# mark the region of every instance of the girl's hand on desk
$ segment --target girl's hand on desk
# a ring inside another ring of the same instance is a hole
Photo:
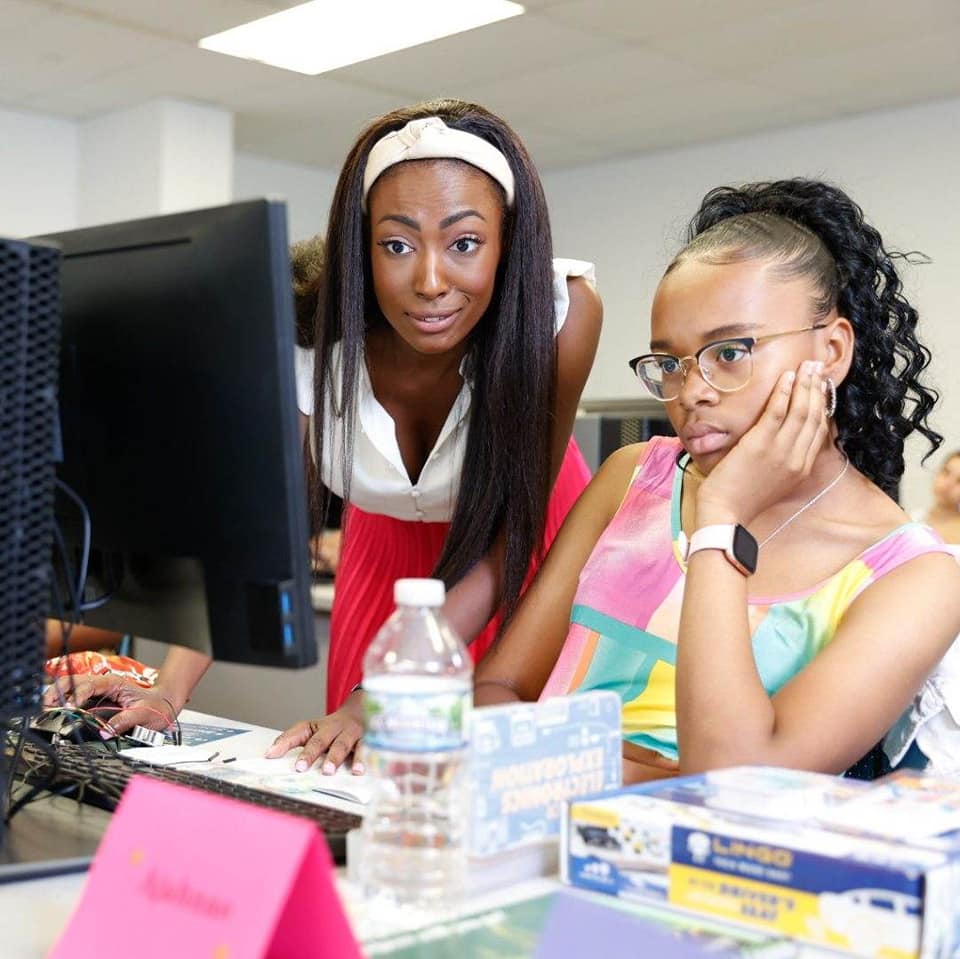
[[[71,691],[71,677],[61,677],[47,689],[42,700],[45,706],[67,705],[81,707],[91,712],[108,726],[115,735],[125,733],[137,725],[156,730],[166,730],[174,725],[178,711],[171,700],[171,696],[160,683],[151,688],[145,688],[126,678],[107,675],[83,675],[74,677]]]
[[[305,771],[311,768],[316,761],[326,755],[321,769],[322,774],[331,775],[352,755],[351,772],[356,775],[364,774],[364,766],[358,755],[358,748],[363,732],[362,712],[363,692],[358,690],[350,695],[340,709],[322,718],[298,722],[279,736],[266,753],[267,758],[278,758],[286,754],[291,748],[303,747],[295,768],[299,771]]]

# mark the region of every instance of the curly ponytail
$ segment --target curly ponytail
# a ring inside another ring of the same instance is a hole
[[[690,258],[719,263],[756,258],[772,259],[775,270],[785,276],[808,276],[815,291],[813,306],[817,317],[829,314],[834,308],[851,322],[856,338],[850,371],[838,390],[835,418],[839,445],[855,467],[893,497],[904,470],[904,440],[912,431],[919,431],[931,444],[925,460],[944,440],[926,421],[939,396],[935,390],[922,386],[919,375],[929,365],[931,353],[916,337],[917,311],[904,297],[894,258],[909,259],[910,255],[887,251],[878,231],[864,220],[862,209],[839,188],[815,180],[795,179],[717,188],[706,194],[688,229],[687,244],[666,272]]]

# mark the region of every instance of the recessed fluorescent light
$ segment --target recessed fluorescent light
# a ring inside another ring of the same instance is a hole
[[[198,44],[202,48],[311,75],[315,75],[525,13],[523,5],[507,0],[313,0],[297,6],[202,39]]]

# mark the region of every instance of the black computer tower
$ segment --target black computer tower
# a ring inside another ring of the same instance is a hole
[[[6,731],[12,719],[33,714],[38,710],[45,644],[44,623],[50,599],[60,314],[59,287],[59,252],[51,247],[0,238],[0,723]],[[7,777],[0,768],[0,804],[7,798]]]

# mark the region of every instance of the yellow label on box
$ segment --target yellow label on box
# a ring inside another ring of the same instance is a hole
[[[668,899],[672,905],[736,922],[754,925],[764,930],[837,948],[858,951],[863,948],[859,941],[867,935],[873,943],[881,932],[875,917],[863,916],[858,927],[856,921],[843,932],[833,929],[821,911],[821,895],[790,889],[685,865],[673,864],[668,869],[669,888]],[[919,951],[899,949],[887,944],[877,943],[871,953],[884,959],[917,959]]]

